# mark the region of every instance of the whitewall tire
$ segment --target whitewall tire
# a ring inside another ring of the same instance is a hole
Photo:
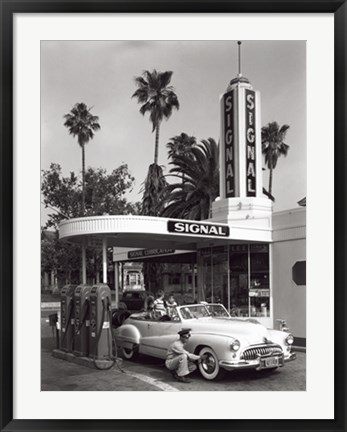
[[[133,360],[137,357],[138,353],[134,346],[132,348],[128,348],[122,347],[121,349],[121,353],[124,358],[128,360]]]
[[[219,378],[223,375],[225,371],[220,368],[217,356],[212,349],[208,347],[205,347],[200,350],[199,354],[202,358],[201,362],[198,364],[200,372],[203,377],[208,380],[213,380]]]

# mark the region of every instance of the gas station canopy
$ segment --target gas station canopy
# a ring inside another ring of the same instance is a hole
[[[271,241],[271,231],[266,239],[262,231],[257,239],[257,230],[238,224],[234,226],[230,224],[216,223],[210,221],[199,221],[172,219],[157,217],[127,215],[123,216],[108,216],[83,217],[64,221],[60,224],[59,238],[75,243],[83,243],[90,246],[99,246],[107,239],[107,247],[147,248],[176,249],[191,251],[212,245],[223,245],[235,242]]]

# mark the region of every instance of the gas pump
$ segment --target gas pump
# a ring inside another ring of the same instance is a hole
[[[90,339],[89,331],[90,327],[89,308],[90,295],[92,288],[91,286],[82,284],[82,285],[77,286],[74,292],[74,345],[74,349],[73,353],[77,356],[88,356],[89,352],[89,337]]]
[[[60,347],[62,351],[68,352],[72,352],[73,346],[74,324],[74,292],[77,285],[65,285],[61,291],[61,338]]]
[[[99,284],[92,287],[90,294],[90,334],[89,357],[93,358],[95,363],[96,360],[104,360],[113,362],[111,366],[113,366],[114,360],[112,345],[112,325],[111,302],[111,291],[107,284]]]

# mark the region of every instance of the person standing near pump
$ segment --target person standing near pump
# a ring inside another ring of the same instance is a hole
[[[191,382],[186,376],[193,372],[198,367],[193,363],[201,360],[201,357],[197,355],[191,353],[184,348],[186,344],[191,336],[191,329],[187,328],[179,331],[178,334],[180,336],[179,340],[172,343],[169,348],[167,353],[167,357],[165,362],[165,366],[170,370],[174,378],[179,381],[185,383]]]

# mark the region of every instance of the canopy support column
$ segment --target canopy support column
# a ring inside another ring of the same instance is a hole
[[[102,242],[102,252],[103,270],[103,283],[106,284],[107,284],[107,238],[105,237],[103,237]]]
[[[196,294],[195,277],[195,263],[194,258],[193,258],[191,266],[192,282],[192,287],[193,301],[195,304],[196,298]]]
[[[115,305],[117,309],[119,306],[119,267],[118,262],[114,262],[114,278],[115,296]]]
[[[227,281],[228,299],[228,311],[230,314],[231,306],[231,294],[230,275],[230,245],[228,245],[227,248]]]
[[[83,239],[81,251],[82,259],[82,284],[86,284],[87,283],[86,268],[86,245],[84,240]]]

